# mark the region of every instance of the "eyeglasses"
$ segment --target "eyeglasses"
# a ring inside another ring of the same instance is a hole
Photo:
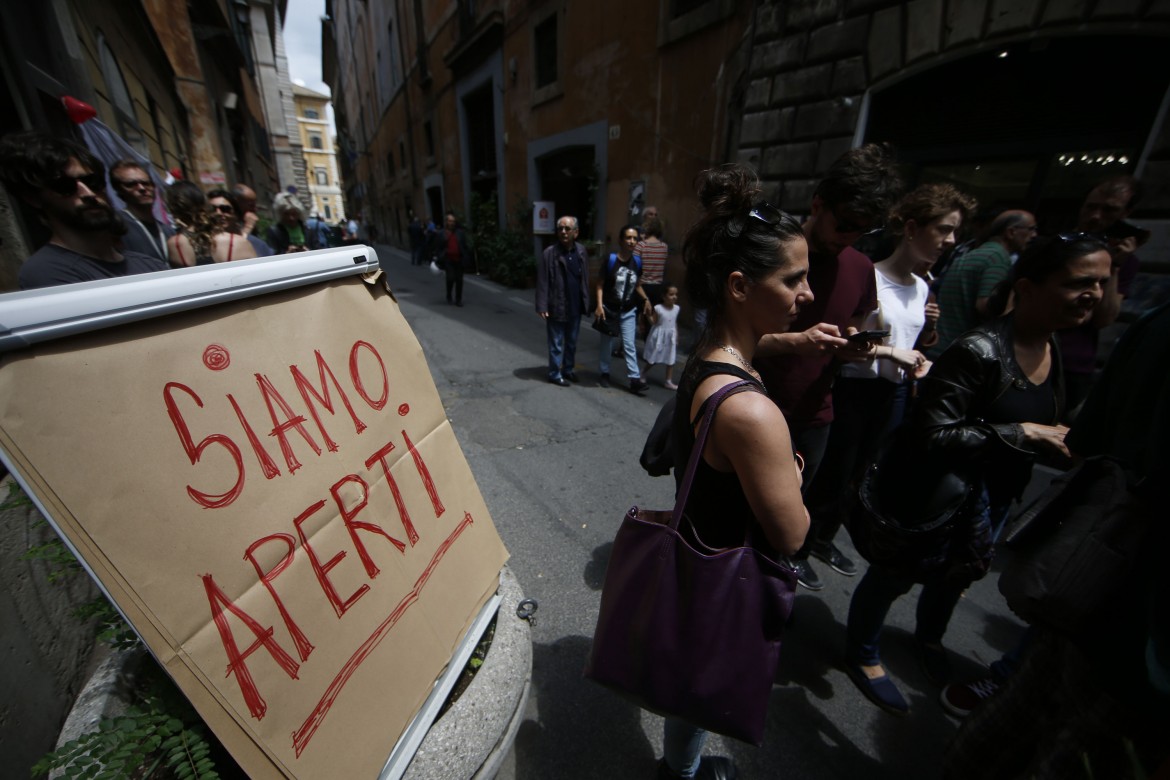
[[[229,204],[219,204],[217,205],[211,205],[210,208],[214,211],[224,214],[233,215],[235,214],[235,209]]]
[[[105,189],[105,176],[101,173],[96,172],[77,177],[64,175],[44,183],[46,188],[62,196],[68,196],[76,193],[78,182],[82,183],[92,192],[96,194],[102,193]]]
[[[578,229],[571,226],[562,225],[558,225],[556,229],[559,232],[572,232]]]

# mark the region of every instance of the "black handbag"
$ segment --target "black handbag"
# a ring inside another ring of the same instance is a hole
[[[604,335],[612,337],[617,337],[621,335],[620,322],[620,314],[617,312],[608,308],[603,308],[605,318],[595,317],[592,323],[591,327],[595,330]]]
[[[677,401],[677,395],[672,395],[661,408],[643,447],[639,462],[643,469],[651,476],[668,476],[674,466],[673,437],[673,423]]]
[[[1042,625],[1070,636],[1077,636],[1108,610],[1115,600],[1123,597],[1153,518],[1150,505],[1115,458],[1095,455],[1052,482],[1047,491],[1006,530],[1004,544],[1012,553],[999,581],[999,588],[1013,612],[1029,623]]]
[[[868,563],[896,569],[918,581],[937,578],[964,561],[982,561],[984,566],[967,567],[973,579],[983,575],[990,560],[990,536],[983,540],[970,522],[975,508],[976,488],[982,484],[948,463],[908,455],[904,439],[885,448],[863,477],[856,500],[847,512],[846,525],[856,549]]]

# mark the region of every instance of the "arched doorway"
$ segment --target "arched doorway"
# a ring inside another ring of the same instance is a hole
[[[1165,39],[1127,35],[1042,38],[1008,44],[938,66],[872,91],[865,140],[894,142],[912,182],[949,181],[979,198],[982,207],[1024,206],[1033,210],[1046,230],[1062,229],[1074,217],[1081,198],[1102,177],[1135,171],[1170,83]]]

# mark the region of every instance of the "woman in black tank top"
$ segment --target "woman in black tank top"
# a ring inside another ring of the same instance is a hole
[[[709,310],[707,326],[681,378],[674,424],[675,464],[686,464],[693,448],[697,422],[709,397],[721,387],[747,379],[755,387],[726,397],[715,415],[685,509],[694,535],[708,548],[740,546],[748,533],[757,549],[791,555],[802,546],[809,520],[800,497],[800,479],[785,418],[767,394],[751,362],[758,342],[768,334],[787,330],[802,305],[813,299],[806,281],[808,266],[807,244],[796,220],[760,200],[755,174],[740,166],[729,166],[702,174],[699,193],[705,212],[688,234],[683,252],[687,268],[686,288],[693,306]],[[659,778],[692,778],[697,773],[706,733],[691,723],[667,717],[664,728],[665,756],[659,768]],[[734,767],[727,758],[705,758],[703,776],[734,778]]]

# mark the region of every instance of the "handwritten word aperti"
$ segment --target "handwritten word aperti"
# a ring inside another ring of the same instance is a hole
[[[315,385],[295,363],[289,367],[293,382],[308,414],[298,413],[267,376],[256,372],[254,378],[273,425],[267,435],[277,440],[285,467],[291,475],[303,466],[294,452],[290,438],[294,433],[318,456],[323,449],[310,431],[307,422],[310,417],[325,449],[333,453],[340,448],[329,433],[320,414],[321,408],[336,417],[334,393],[354,426],[355,433],[361,433],[368,427],[358,414],[348,392],[320,352],[315,350],[317,381]],[[246,472],[242,446],[228,434],[220,432],[209,434],[196,443],[180,405],[181,400],[189,410],[192,400],[197,408],[204,409],[204,401],[191,387],[179,382],[168,382],[162,390],[167,412],[192,466],[197,465],[212,447],[226,452],[235,468],[235,481],[223,492],[186,485],[187,494],[197,504],[210,509],[225,508],[238,499],[244,489]],[[389,400],[389,379],[384,361],[374,346],[359,339],[349,350],[348,378],[352,393],[375,412],[380,412]],[[227,392],[226,397],[264,477],[270,480],[281,475],[281,470],[262,442],[253,423],[246,417],[234,395]],[[216,364],[208,367],[219,371],[229,360],[222,347],[213,344],[207,351],[216,350]]]
[[[301,593],[296,584],[276,582],[299,555],[308,564],[323,597],[340,620],[368,591],[381,570],[367,545],[372,541],[394,558],[403,556],[420,541],[419,529],[392,469],[396,441],[385,441],[363,460],[365,472],[347,459],[345,469],[354,471],[340,477],[315,501],[291,518],[291,528],[256,538],[242,554],[271,598],[272,625],[263,625],[255,607],[250,615],[221,588],[212,572],[199,576],[227,661],[227,674],[234,677],[251,717],[262,720],[269,707],[249,667],[249,657],[261,650],[292,680],[299,680],[300,669],[316,648],[310,638],[317,626],[303,628],[288,605],[290,591]],[[226,454],[235,469],[231,485],[186,484],[187,496],[206,509],[226,508],[240,497],[246,484],[246,452],[250,450],[266,480],[282,476],[281,465],[290,475],[302,467],[292,444],[320,456],[323,451],[338,452],[339,446],[326,424],[352,426],[356,435],[369,428],[361,416],[384,411],[390,399],[390,384],[385,362],[373,344],[358,339],[349,349],[347,370],[339,376],[319,350],[314,350],[315,370],[306,375],[295,363],[288,368],[300,408],[269,377],[257,372],[252,377],[269,416],[261,425],[247,417],[233,392],[224,395],[238,425],[223,426],[196,442],[190,422],[215,416],[197,392],[181,382],[167,382],[162,391],[165,405],[181,446],[194,469],[211,453]],[[294,738],[295,753],[300,756],[349,678],[413,603],[451,545],[473,522],[466,512],[463,519],[440,546],[418,580],[340,669]],[[446,510],[427,464],[404,427],[396,433],[410,456],[423,491],[406,495],[426,496],[427,514],[439,519]],[[340,519],[350,543],[322,550],[327,541],[304,528],[323,512]],[[331,573],[354,551],[367,579],[350,593],[340,593]],[[211,344],[201,357],[208,370],[221,371],[231,363],[227,348]],[[382,510],[370,505],[370,489],[376,475],[386,480],[391,499]],[[402,531],[392,533],[374,520],[396,514]],[[280,455],[269,452],[260,433],[277,443]],[[396,407],[398,417],[406,417],[411,407],[404,402]],[[282,623],[284,631],[278,639],[276,626]],[[267,568],[261,560],[276,561]],[[323,417],[322,409],[335,419]]]
[[[301,662],[307,661],[314,648],[305,632],[294,619],[275,585],[276,579],[292,564],[299,542],[324,596],[340,619],[371,588],[366,582],[347,596],[340,595],[329,575],[347,556],[348,549],[339,550],[325,560],[317,548],[318,542],[305,532],[304,524],[325,507],[327,500],[317,500],[291,521],[297,537],[287,533],[274,533],[255,540],[244,552],[244,559],[251,563],[261,583],[269,593]],[[277,640],[272,626],[266,627],[236,604],[217,584],[213,575],[208,572],[202,579],[211,612],[228,660],[228,674],[234,674],[250,714],[261,720],[267,711],[267,705],[246,663],[249,656],[263,647],[290,679],[298,679],[299,664]],[[419,541],[419,536],[386,458],[395,448],[394,442],[388,442],[364,461],[368,469],[378,464],[387,480],[407,541],[397,539],[376,523],[357,518],[368,506],[369,484],[360,474],[348,474],[329,487],[329,493],[367,577],[372,580],[381,573],[359,532],[381,537],[402,555]],[[401,432],[428,497],[436,520],[446,511],[426,464],[406,433]],[[283,550],[278,561],[265,571],[256,552],[268,544]],[[242,650],[228,619],[228,613],[240,621],[253,641]],[[358,499],[352,497],[353,487],[358,489]]]

